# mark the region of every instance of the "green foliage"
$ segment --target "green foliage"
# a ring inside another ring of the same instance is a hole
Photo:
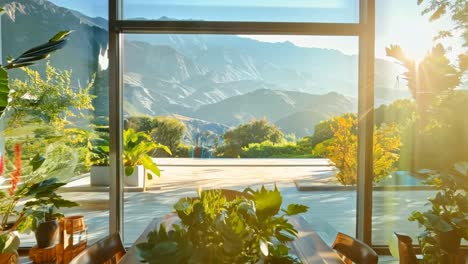
[[[415,221],[424,226],[425,230],[419,236],[425,263],[444,263],[444,257],[447,253],[444,246],[443,236],[449,232],[450,236],[454,236],[468,240],[468,162],[457,163],[454,168],[441,174],[432,175],[426,183],[433,185],[439,190],[435,197],[429,199],[432,208],[425,212],[413,211],[408,221]]]
[[[386,48],[387,56],[393,57],[405,67],[407,71],[403,74],[404,78],[408,82],[408,86],[415,100],[417,105],[422,111],[431,106],[437,98],[439,96],[448,94],[460,85],[461,78],[463,75],[463,70],[451,64],[446,55],[446,50],[441,44],[437,44],[424,58],[418,65],[413,59],[406,56],[401,48],[397,45],[392,45]]]
[[[241,154],[242,148],[247,146],[252,143],[260,143],[266,141],[270,141],[274,143],[279,143],[283,141],[283,135],[281,131],[274,125],[269,123],[264,119],[260,120],[255,120],[247,124],[243,124],[234,129],[227,131],[224,135],[224,146],[216,151],[220,156],[229,157],[237,157]]]
[[[157,125],[153,118],[146,116],[133,116],[126,119],[126,129],[130,129],[131,128],[138,132],[142,131],[147,133],[149,134],[155,129]]]
[[[64,71],[58,70],[47,63],[45,78],[43,79],[38,72],[28,68],[22,68],[27,76],[27,80],[14,80],[11,85],[12,91],[10,94],[10,99],[9,106],[14,110],[9,120],[9,125],[11,129],[33,123],[43,123],[51,125],[57,129],[62,129],[66,125],[70,125],[73,118],[86,118],[85,111],[93,110],[92,101],[92,97],[89,92],[93,84],[93,80],[84,88],[75,89],[71,87],[71,71]]]
[[[186,145],[181,143],[181,144],[178,145],[174,151],[172,151],[173,157],[179,158],[190,157],[191,155],[191,146]]]
[[[451,18],[454,23],[454,27],[447,30],[443,30],[439,35],[440,36],[450,37],[454,36],[453,34],[461,33],[462,37],[464,41],[465,48],[468,44],[468,20],[467,16],[468,4],[466,1],[437,0],[418,0],[418,5],[423,5],[424,7],[422,15],[430,14],[429,20],[434,21],[439,19],[445,15],[450,14]]]
[[[246,158],[266,158],[279,157],[300,156],[308,153],[304,151],[295,143],[281,143],[275,144],[270,141],[266,141],[259,143],[254,143],[250,144],[246,147],[243,147],[239,157]]]
[[[261,261],[265,263],[299,263],[298,260],[288,255],[289,250],[285,243],[291,241],[297,236],[297,232],[285,217],[305,212],[308,208],[302,205],[289,205],[286,210],[281,210],[282,198],[278,189],[268,190],[263,187],[256,191],[245,189],[246,196],[229,201],[218,191],[209,191],[201,192],[200,197],[180,199],[174,206],[176,212],[181,220],[181,225],[173,225],[169,232],[163,224],[158,230],[151,231],[148,237],[148,242],[137,244],[139,253],[144,262],[153,263],[254,263]]]
[[[333,127],[336,126],[337,120],[337,119],[332,118],[327,120],[319,122],[314,128],[314,133],[312,136],[304,138],[304,140],[303,144],[308,144],[312,150],[316,145],[332,138],[334,134]],[[352,114],[345,114],[341,116],[346,118],[355,116]]]
[[[7,253],[17,253],[17,249],[19,248],[20,242],[19,237],[10,232],[2,232],[4,233],[0,233],[0,254]]]
[[[6,231],[16,230],[23,231],[31,227],[32,221],[30,214],[40,205],[52,205],[58,208],[65,207],[76,206],[77,204],[63,199],[54,192],[66,183],[59,182],[58,176],[65,178],[72,173],[77,160],[72,158],[73,152],[62,145],[51,145],[46,153],[44,157],[37,155],[29,161],[28,166],[22,166],[18,167],[20,157],[20,151],[19,147],[15,156],[15,165],[13,166],[9,160],[6,160],[6,168],[5,175],[11,175],[16,174],[20,178],[10,180],[10,182],[15,182],[19,185],[13,184],[7,193],[0,191],[0,206],[1,218],[0,231],[8,230]],[[11,216],[16,216],[16,220],[12,227],[6,225]],[[20,201],[25,201],[21,208],[16,206]]]
[[[123,161],[125,169],[125,175],[128,176],[132,175],[137,165],[143,165],[148,170],[160,177],[160,171],[156,164],[149,155],[157,149],[161,149],[172,155],[170,150],[165,146],[155,142],[151,139],[150,135],[142,131],[136,132],[132,127],[123,132]],[[104,126],[102,127],[98,127],[99,131],[92,138],[91,136],[88,142],[88,154],[86,158],[87,162],[90,166],[109,166],[109,154],[110,148],[108,130],[108,126]],[[148,179],[152,179],[152,173],[147,173]]]
[[[138,116],[134,117],[131,117],[126,120],[126,128],[133,129],[137,132],[144,132],[150,134],[152,139],[157,142],[168,147],[172,153],[176,153],[178,148],[181,143],[181,139],[186,131],[186,127],[184,123],[175,118],[169,117],[155,117],[153,118],[145,116]],[[167,152],[161,149],[152,154],[159,156],[168,156]]]
[[[333,125],[334,119],[328,119],[330,120],[322,121],[316,125],[315,124],[314,130],[314,134],[310,137],[307,140],[313,149],[317,144],[318,144],[329,139],[333,137],[333,133],[332,129],[331,129]]]
[[[85,129],[77,128],[75,124],[87,118],[87,112],[93,108],[91,102],[93,97],[88,94],[93,84],[92,82],[86,87],[78,90],[71,86],[71,72],[58,70],[47,64],[45,78],[41,77],[38,72],[27,68],[22,69],[27,73],[27,80],[14,80],[11,85],[12,90],[9,96],[10,100],[9,106],[11,110],[9,115],[8,126],[4,132],[7,145],[11,145],[15,143],[21,143],[26,157],[46,151],[47,146],[57,142],[61,142],[77,150],[81,153],[79,171],[86,171],[84,150],[86,145],[88,133]]]
[[[168,147],[171,152],[175,152],[177,147],[181,144],[181,140],[183,136],[186,131],[186,127],[184,123],[175,118],[167,117],[157,117],[153,119],[156,126],[152,131],[151,134],[152,139],[157,142]],[[159,151],[155,155],[160,156],[167,154],[165,151]]]
[[[64,217],[61,213],[56,210],[66,207],[67,208],[78,206],[80,204],[61,198],[63,197],[55,192],[62,186],[66,184],[59,182],[57,178],[51,178],[32,185],[26,195],[33,198],[28,200],[24,205],[22,214],[26,215],[18,226],[18,231],[22,232],[29,228],[34,232],[41,223],[52,220],[59,217]]]
[[[156,164],[148,154],[152,152],[157,149],[161,149],[165,151],[170,154],[172,154],[168,147],[158,143],[154,142],[148,134],[144,132],[136,132],[131,128],[124,131],[123,136],[123,143],[124,147],[123,156],[123,161],[125,168],[125,175],[129,176],[134,172],[136,165],[143,165],[147,169],[156,175],[160,177],[160,171]],[[152,179],[152,175],[148,172],[147,175],[148,179]]]
[[[78,160],[77,153],[70,147],[60,142],[56,142],[58,143],[51,144],[47,147],[44,155],[44,159],[42,165],[35,170],[31,175],[32,179],[35,181],[40,181],[51,178],[56,178],[62,182],[68,182],[74,174],[74,170],[77,164]],[[31,161],[31,165],[34,165],[34,160],[38,157],[36,153],[36,155]]]
[[[9,107],[10,101],[10,88],[8,85],[8,75],[6,70],[23,67],[27,66],[32,65],[37,61],[47,58],[51,53],[64,47],[66,43],[68,35],[72,32],[70,31],[61,31],[55,35],[46,43],[35,47],[28,50],[15,59],[14,58],[8,59],[7,64],[0,66],[0,118],[2,117],[5,111]]]
[[[406,99],[401,99],[395,101],[390,104],[384,104],[375,109],[374,115],[375,125],[378,127],[385,123],[389,124],[394,123],[401,125],[399,126],[404,126],[408,122],[415,117],[416,113],[416,107],[414,101]]]
[[[423,169],[443,170],[449,167],[456,162],[465,160],[468,156],[468,120],[462,113],[468,112],[468,91],[460,90],[441,98],[431,106],[430,110],[423,115],[417,113],[405,122],[400,124],[402,146],[400,151],[401,155],[398,168],[404,170],[416,171]],[[444,150],[443,155],[441,155],[441,150]]]
[[[90,166],[109,166],[110,160],[109,162],[110,145],[109,138],[109,134],[101,131],[98,135],[94,135],[89,138],[87,146],[88,150],[86,157],[86,163]]]

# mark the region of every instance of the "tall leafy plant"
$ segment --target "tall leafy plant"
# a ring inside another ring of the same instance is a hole
[[[451,251],[456,251],[460,243],[461,238],[468,240],[468,162],[456,164],[454,168],[441,174],[436,174],[431,176],[427,183],[435,186],[439,190],[435,196],[429,199],[431,207],[429,210],[423,212],[419,211],[414,211],[409,218],[410,221],[416,221],[424,227],[424,231],[419,236],[422,252],[424,257],[425,263],[445,263],[447,254]]]
[[[10,57],[7,58],[7,63],[4,65],[0,65],[0,117],[2,117],[9,104],[10,89],[9,85],[8,70],[32,65],[36,62],[43,59],[48,58],[51,53],[64,47],[67,41],[67,38],[72,31],[60,31],[55,35],[47,42],[41,45],[32,48],[26,51],[16,58]],[[0,7],[0,12],[4,12],[4,9]]]
[[[154,150],[161,149],[165,151],[170,154],[172,154],[168,147],[161,144],[157,143],[152,140],[150,135],[142,131],[138,132],[131,128],[124,131],[123,136],[123,143],[124,147],[123,154],[123,160],[125,168],[125,175],[128,176],[132,175],[137,165],[143,165],[147,169],[156,175],[160,177],[160,171],[157,165],[149,155],[149,153],[153,152]],[[149,172],[147,175],[148,179],[152,179],[152,176]]]
[[[160,171],[157,165],[153,160],[150,154],[159,149],[171,154],[170,150],[167,146],[154,142],[149,134],[143,131],[137,132],[132,128],[126,129],[123,134],[123,161],[125,169],[125,175],[130,176],[134,172],[137,165],[143,165],[148,170],[158,176],[160,176]],[[98,136],[89,139],[88,144],[88,151],[87,160],[88,164],[96,166],[109,166],[109,156],[110,146],[108,132],[108,126],[103,127],[99,127]],[[147,173],[148,179],[152,179],[152,173]]]

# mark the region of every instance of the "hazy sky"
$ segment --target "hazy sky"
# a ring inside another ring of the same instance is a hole
[[[124,0],[124,17],[129,18],[135,17],[156,18],[166,16],[181,19],[228,20],[245,21],[253,18],[262,21],[279,20],[283,21],[340,22],[358,22],[358,0],[281,0],[238,0],[234,1],[204,0]],[[421,58],[432,46],[432,39],[440,29],[447,28],[448,19],[430,23],[427,18],[420,15],[421,7],[417,6],[416,0],[376,0],[376,57],[385,57],[385,47],[391,44],[399,44],[410,55],[416,58]],[[260,36],[246,36],[254,39],[271,42],[290,41],[298,46],[337,49],[347,54],[357,54],[358,42],[356,37]],[[55,4],[80,11],[89,16],[98,16],[107,17],[107,0],[52,0]]]

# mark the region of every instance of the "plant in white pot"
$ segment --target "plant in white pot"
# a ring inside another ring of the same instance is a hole
[[[153,176],[152,173],[160,177],[160,171],[157,165],[149,154],[160,148],[170,154],[172,154],[168,147],[153,141],[150,135],[145,132],[137,132],[131,128],[123,132],[123,161],[125,169],[125,182],[127,186],[136,186],[146,188],[146,179],[151,180]]]
[[[153,141],[150,135],[143,131],[137,132],[131,128],[123,132],[123,161],[125,169],[125,179],[124,181],[126,186],[145,188],[146,179],[152,180],[152,174],[160,176],[160,171],[157,165],[153,160],[149,153],[154,153],[158,148],[170,154],[172,153],[169,148]],[[91,166],[91,185],[98,186],[109,186],[110,182],[109,159],[109,140],[108,133],[99,133],[97,137],[90,138],[88,142],[88,148],[87,161]]]
[[[98,137],[93,137],[89,138],[88,143],[88,152],[86,156],[86,162],[91,166],[90,177],[90,182],[92,186],[109,186],[110,182],[109,156],[110,147],[109,144],[109,138],[108,133],[103,133],[98,135]]]

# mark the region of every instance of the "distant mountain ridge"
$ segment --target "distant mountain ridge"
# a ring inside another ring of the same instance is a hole
[[[309,111],[314,111],[330,116],[357,111],[357,103],[352,99],[334,92],[323,95],[316,95],[300,92],[287,91],[264,89],[259,89],[243,95],[234,96],[217,103],[201,106],[194,114],[195,117],[213,122],[222,123],[233,126],[248,122],[254,119],[265,118],[271,122],[276,122],[298,112]],[[313,128],[312,122],[308,125]]]
[[[289,42],[268,43],[232,35],[179,35],[157,34],[150,35],[126,34],[123,51],[124,71],[124,115],[168,115],[177,114],[204,121],[231,126],[257,118],[266,117],[288,131],[302,135],[312,128],[317,119],[356,110],[357,84],[358,73],[357,56],[346,55],[336,50],[298,47]],[[51,64],[57,68],[73,70],[74,83],[83,85],[96,74],[95,103],[100,115],[107,115],[108,89],[108,75],[104,61],[108,45],[107,21],[102,18],[91,18],[82,13],[57,6],[45,0],[0,0],[0,4],[6,8],[6,15],[2,16],[2,29],[4,36],[2,40],[3,54],[15,56],[33,45],[43,42],[60,30],[74,30],[65,48],[52,55]],[[380,104],[409,95],[405,89],[396,89],[395,84],[398,67],[387,61],[377,59],[376,64],[376,102]],[[13,76],[22,76],[18,70]],[[43,64],[35,67],[42,71]],[[294,121],[287,122],[288,115]]]

